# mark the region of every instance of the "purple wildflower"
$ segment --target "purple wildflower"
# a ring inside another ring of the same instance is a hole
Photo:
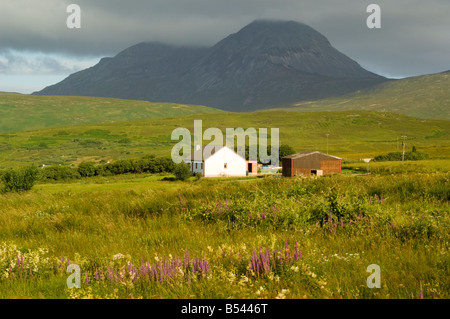
[[[420,299],[423,299],[424,295],[423,297],[423,291],[422,284],[420,281]]]

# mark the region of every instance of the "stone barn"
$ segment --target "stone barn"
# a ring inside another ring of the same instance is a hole
[[[329,174],[341,173],[341,158],[329,155],[316,151],[305,151],[300,153],[290,155],[282,158],[282,166],[283,176],[287,177],[300,176],[319,176]]]

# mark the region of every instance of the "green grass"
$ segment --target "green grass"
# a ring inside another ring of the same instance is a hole
[[[109,98],[65,96],[39,96],[0,92],[0,132],[14,132],[26,130],[34,130],[60,126],[121,122],[128,121],[179,116],[205,112],[220,113],[223,111],[203,106],[178,104],[174,103],[153,103],[145,101],[125,100]]]
[[[420,173],[411,168],[408,172],[391,175],[337,176],[317,178],[209,179],[174,182],[159,181],[163,176],[129,175],[118,178],[85,179],[83,185],[66,183],[36,185],[31,192],[0,195],[0,298],[286,298],[419,298],[421,287],[425,298],[449,298],[449,258],[449,172]],[[186,252],[208,262],[209,268],[204,277],[179,273],[170,281],[157,282],[142,278],[133,282],[127,269],[129,263],[139,266],[142,260],[155,265],[157,259],[183,258]],[[284,250],[286,242],[292,252],[296,241],[301,252],[301,259],[287,261],[283,268],[277,267],[261,276],[254,275],[249,269],[253,250]],[[72,290],[66,289],[66,259],[81,266],[83,288]],[[368,289],[366,267],[377,263],[381,268],[381,289]],[[118,271],[118,280],[108,280],[108,266]],[[23,271],[17,264],[17,255],[24,256]],[[106,274],[104,279],[95,280],[95,272]],[[8,265],[12,265],[12,277]]]
[[[383,111],[403,114],[420,118],[433,119],[450,120],[450,72],[426,75],[390,81],[365,90],[358,91],[354,93],[335,98],[331,98],[317,101],[300,102],[288,110],[292,111],[307,112],[359,110]]]
[[[402,145],[400,136],[405,135],[406,150],[410,150],[414,144],[418,151],[428,152],[432,159],[445,159],[450,157],[450,145],[447,140],[450,135],[449,121],[424,120],[391,113],[362,111],[329,112],[307,113],[280,111],[264,111],[266,112],[242,113],[200,114],[171,118],[140,121],[62,127],[5,134],[0,134],[0,167],[20,166],[32,163],[37,165],[66,164],[78,164],[83,160],[104,161],[128,158],[136,158],[151,154],[158,156],[170,156],[171,149],[179,141],[171,141],[171,133],[177,127],[187,127],[193,135],[194,120],[203,119],[203,131],[210,127],[217,127],[225,132],[226,128],[269,128],[280,128],[280,143],[290,144],[297,152],[305,150],[327,151],[327,133],[329,133],[328,142],[328,153],[347,159],[372,158],[378,155],[395,151]],[[204,141],[205,146],[210,141]]]
[[[343,163],[342,168],[344,170],[348,170],[354,173],[366,173],[368,172],[378,174],[385,174],[413,172],[420,173],[429,173],[437,171],[440,172],[450,172],[450,160],[432,160],[410,161],[400,162],[402,161],[376,162],[368,162],[370,163],[357,162]]]

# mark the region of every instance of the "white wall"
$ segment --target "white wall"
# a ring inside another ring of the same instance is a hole
[[[204,168],[205,172],[204,177],[224,176],[246,176],[247,167],[245,159],[241,157],[233,151],[227,147],[223,147],[210,157],[206,159]],[[224,163],[227,163],[227,169],[224,168]]]

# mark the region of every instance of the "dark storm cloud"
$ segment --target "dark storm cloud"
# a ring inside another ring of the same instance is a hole
[[[144,41],[159,41],[177,44],[212,45],[231,33],[236,32],[255,19],[264,18],[294,20],[306,23],[325,35],[333,45],[371,71],[396,76],[412,75],[442,71],[450,68],[448,56],[450,51],[450,1],[446,0],[373,0],[369,1],[351,0],[207,0],[47,0],[3,0],[0,4],[0,52],[9,49],[63,54],[84,57],[112,56],[131,45]],[[82,29],[70,31],[66,26],[66,6],[71,3],[77,3],[82,8]],[[382,11],[382,29],[369,30],[366,25],[366,7],[371,3],[380,4]]]

